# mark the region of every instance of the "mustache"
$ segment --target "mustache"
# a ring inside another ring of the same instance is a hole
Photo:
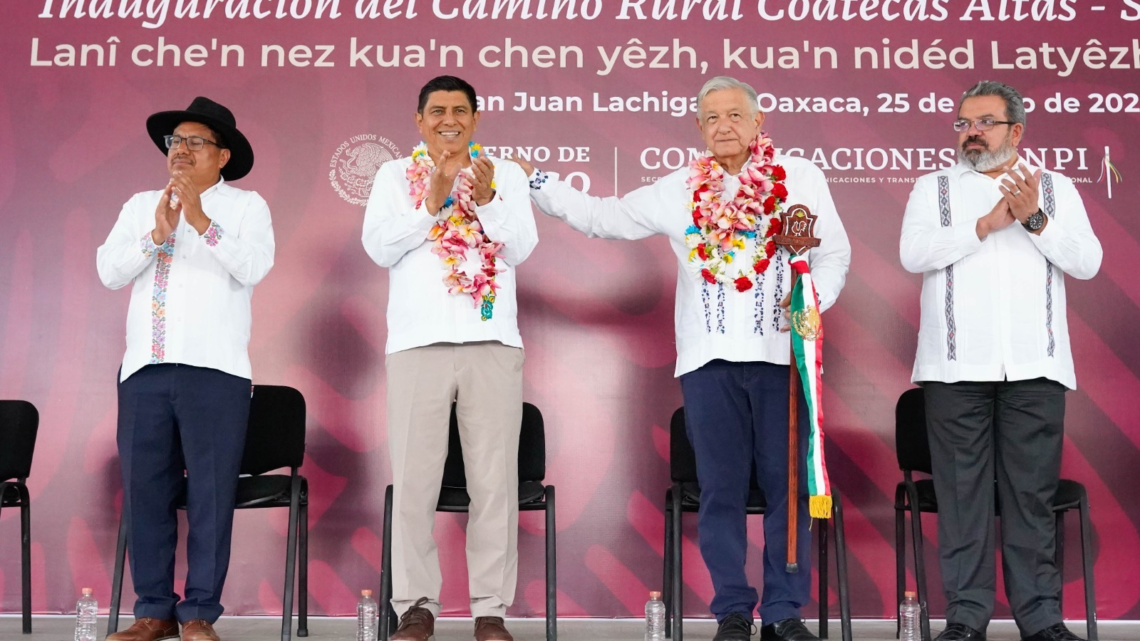
[[[989,147],[988,143],[983,137],[979,136],[971,136],[964,141],[961,146],[961,150],[965,151],[968,145],[973,144],[980,144],[983,148],[988,149]]]

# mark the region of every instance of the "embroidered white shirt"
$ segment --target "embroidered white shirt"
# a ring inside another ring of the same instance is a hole
[[[482,321],[479,307],[470,294],[450,294],[443,281],[448,272],[432,249],[433,244],[427,237],[437,219],[422,202],[417,209],[411,198],[406,172],[412,161],[406,157],[385,163],[376,175],[365,213],[362,241],[369,256],[389,273],[386,354],[437,343],[460,343],[492,341],[519,348],[523,346],[517,323],[516,269],[530,254],[538,242],[537,230],[527,194],[527,178],[516,163],[492,160],[495,166],[496,197],[490,202],[477,208],[475,212],[489,240],[504,243],[495,265],[503,270],[494,277],[499,286],[490,319]],[[445,216],[450,208],[439,213]]]
[[[792,275],[786,250],[780,248],[755,287],[740,293],[731,285],[708,284],[689,260],[690,250],[685,241],[686,230],[693,224],[691,211],[692,191],[685,185],[690,171],[687,166],[625,196],[601,198],[582,194],[551,173],[534,178],[531,198],[543,213],[561,219],[588,236],[615,239],[640,239],[659,234],[667,237],[678,261],[675,325],[678,356],[675,373],[678,377],[716,359],[740,362],[761,361],[785,365],[790,363],[788,333],[778,331],[784,323],[780,302],[791,289]],[[818,217],[814,232],[822,244],[806,253],[823,311],[834,304],[844,284],[850,261],[850,244],[831,197],[823,172],[806,159],[778,155],[775,162],[785,168],[788,194],[784,209],[800,203]],[[740,186],[739,176],[725,175],[725,194],[735,195]],[[752,256],[752,241],[748,242],[743,253]]]
[[[1022,380],[1044,377],[1076,390],[1076,383],[1066,316],[1065,273],[1079,279],[1091,279],[1099,270],[1103,250],[1092,230],[1081,198],[1070,179],[1058,173],[1042,170],[1038,204],[1050,220],[1039,235],[1032,234],[1017,222],[980,240],[976,233],[977,220],[989,213],[1001,197],[998,181],[960,164],[922,177],[915,183],[906,208],[900,243],[900,259],[905,270],[923,274],[920,329],[912,382],[933,381],[940,382]]]
[[[202,236],[181,217],[175,230],[163,245],[156,247],[151,238],[161,191],[138,192],[125,204],[105,243],[97,251],[97,270],[104,285],[113,290],[132,285],[127,317],[126,348],[120,375],[121,382],[148,364],[175,363],[215,369],[244,378],[252,379],[248,348],[251,325],[251,298],[254,286],[266,276],[274,261],[274,238],[268,205],[256,192],[242,190],[220,181],[201,194],[202,209],[213,222]]]

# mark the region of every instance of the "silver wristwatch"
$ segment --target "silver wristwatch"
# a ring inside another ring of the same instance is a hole
[[[1039,209],[1035,213],[1030,215],[1025,222],[1022,223],[1026,230],[1033,232],[1039,231],[1045,225],[1045,214]]]

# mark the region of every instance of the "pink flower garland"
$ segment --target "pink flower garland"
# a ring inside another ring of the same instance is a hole
[[[476,307],[481,308],[481,317],[483,321],[491,319],[498,284],[494,281],[496,274],[503,270],[496,266],[496,258],[504,244],[488,239],[476,215],[469,169],[464,169],[444,209],[450,208],[450,214],[436,221],[427,238],[433,242],[432,252],[438,255],[447,273],[442,280],[450,294],[470,294]],[[428,185],[434,164],[422,143],[413,150],[412,161],[405,174],[410,184],[410,195],[417,209],[426,198],[429,190]],[[469,250],[478,251],[480,258],[480,271],[472,276],[461,270]]]
[[[725,169],[709,154],[691,162],[687,185],[693,192],[692,212],[693,224],[686,231],[686,242],[690,249],[689,261],[696,265],[702,277],[710,283],[732,284],[738,291],[746,291],[754,285],[758,276],[767,270],[777,245],[770,239],[781,231],[779,215],[788,193],[783,183],[787,175],[782,167],[773,163],[775,152],[771,139],[762,132],[750,145],[750,161],[742,170],[739,177],[741,185],[736,195],[730,199],[723,199]],[[745,249],[747,239],[754,241],[754,250],[750,260],[736,255]],[[728,268],[734,262],[742,266],[736,269]]]

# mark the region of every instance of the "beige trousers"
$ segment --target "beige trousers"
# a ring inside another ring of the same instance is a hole
[[[470,503],[466,548],[472,616],[502,616],[514,598],[517,579],[518,488],[518,450],[522,411],[522,378],[523,350],[494,342],[461,344],[436,344],[393,353],[386,357],[388,430],[394,489],[392,548],[393,604],[400,615],[422,597],[430,599],[426,607],[438,618],[442,582],[437,546],[432,534],[447,451],[451,403],[455,401]]]

